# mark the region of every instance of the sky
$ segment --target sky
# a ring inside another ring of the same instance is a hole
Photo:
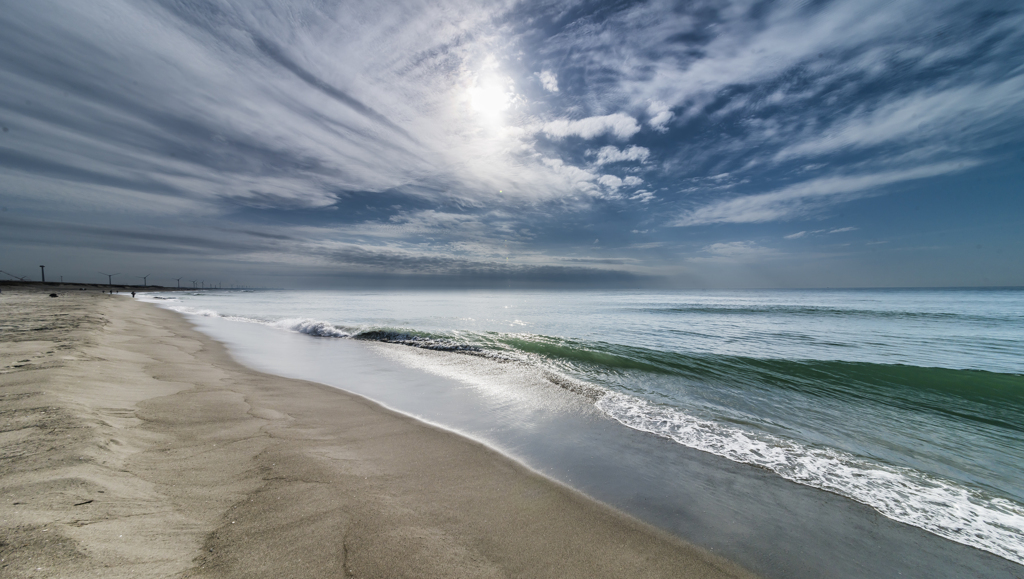
[[[49,280],[77,281],[134,283],[251,285],[273,287],[474,287],[655,288],[1024,286],[1024,5],[1018,1],[864,0],[619,2],[442,0],[337,1],[327,0],[36,0],[4,3],[0,21],[0,271],[37,280],[43,263]]]

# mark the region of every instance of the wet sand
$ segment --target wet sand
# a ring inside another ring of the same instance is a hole
[[[48,298],[49,291],[3,289],[0,305],[0,576],[35,577],[751,577],[741,568],[537,474],[481,444],[390,411],[366,399],[321,385],[259,373],[233,362],[223,346],[194,330],[180,315],[121,296],[88,291],[60,291],[61,297]]]

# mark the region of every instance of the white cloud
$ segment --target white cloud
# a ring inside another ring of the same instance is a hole
[[[784,239],[798,239],[809,235],[830,234],[848,232],[857,230],[857,227],[845,227],[841,228],[837,228],[829,230],[827,229],[822,229],[810,231],[802,231],[792,234],[784,236]]]
[[[584,139],[589,139],[606,134],[611,134],[621,139],[628,139],[638,132],[640,128],[635,119],[622,113],[616,113],[610,115],[590,117],[573,121],[561,119],[545,123],[542,128],[543,132],[551,137],[558,139],[573,136],[578,136]]]
[[[648,107],[647,112],[651,118],[647,121],[651,127],[660,132],[665,132],[668,130],[666,125],[675,115],[670,109],[669,105],[661,101],[655,101]]]
[[[625,161],[636,161],[643,162],[647,160],[650,154],[649,148],[637,146],[632,146],[621,150],[613,146],[605,146],[598,151],[596,164],[601,165]]]
[[[539,74],[539,78],[544,89],[550,92],[559,92],[557,77],[554,73],[548,70],[544,70]]]
[[[544,158],[543,163],[552,170],[561,182],[569,188],[586,192],[593,192],[596,188],[594,183],[599,177],[597,174],[575,166],[566,164],[560,159]]]
[[[907,170],[891,171],[852,176],[848,175],[819,178],[789,186],[772,192],[717,201],[687,212],[669,224],[680,227],[718,223],[755,223],[788,219],[800,216],[828,204],[841,202],[864,196],[877,188],[904,181],[927,178],[959,171],[978,165],[977,161],[965,161],[934,164]]]
[[[775,252],[771,249],[760,246],[753,242],[745,241],[737,241],[733,242],[716,243],[704,247],[701,251],[711,255],[715,258],[726,258],[734,260],[739,259],[749,259],[763,256]]]
[[[632,187],[637,186],[643,183],[643,179],[635,176],[628,176],[623,179],[623,183],[627,186]]]
[[[647,203],[652,200],[656,198],[654,194],[646,190],[637,190],[633,195],[629,197],[630,200],[634,200],[643,203]]]
[[[619,177],[612,175],[607,174],[602,176],[598,179],[598,183],[605,186],[614,191],[615,191],[623,185],[623,181]]]
[[[706,246],[701,251],[718,255],[734,255],[738,253],[743,253],[749,250],[749,248],[753,246],[752,242],[728,242],[724,243],[717,243]]]

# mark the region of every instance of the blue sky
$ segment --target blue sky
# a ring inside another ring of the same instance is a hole
[[[149,272],[150,282],[173,284],[176,277],[276,286],[396,285],[429,286],[803,287],[1024,285],[1024,7],[1018,2],[875,1],[597,2],[278,1],[182,0],[59,2],[10,2],[0,16],[0,270],[35,277],[42,262],[52,277],[103,282],[97,271],[120,272],[125,283]]]

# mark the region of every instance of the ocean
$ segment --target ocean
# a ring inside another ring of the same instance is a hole
[[[873,544],[905,535],[920,545],[919,531],[971,548],[949,551],[940,540],[930,549],[969,567],[944,569],[945,576],[973,573],[1011,577],[1024,570],[1024,461],[1024,291],[1017,289],[859,289],[853,290],[619,291],[556,292],[552,291],[217,291],[147,294],[146,298],[191,316],[201,330],[226,343],[239,360],[261,370],[328,383],[366,396],[390,407],[484,442],[545,474],[764,573],[779,576],[860,576],[872,566],[865,549],[890,550],[889,559],[906,558],[898,547]],[[797,556],[774,551],[745,548],[735,534],[745,525],[772,526],[746,511],[772,510],[771,520],[802,527],[786,540],[816,545],[818,568]],[[853,501],[847,523],[833,520],[820,532],[807,522],[811,503],[826,495],[808,488]],[[722,489],[714,473],[722,470],[758,481],[754,490]],[[975,549],[1009,563],[964,563]],[[697,509],[697,487],[720,498]],[[888,521],[859,531],[857,521],[879,515]],[[352,381],[366,372],[393,378]],[[839,526],[834,541],[819,535]],[[760,500],[778,491],[786,499]],[[687,471],[696,461],[704,465],[699,472]]]

